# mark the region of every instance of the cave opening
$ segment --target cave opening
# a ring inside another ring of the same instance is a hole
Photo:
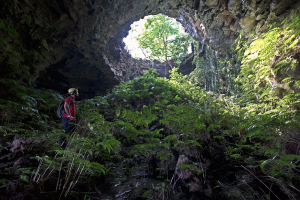
[[[145,27],[146,26],[150,27],[149,26],[150,23],[154,23],[153,22],[154,17],[157,17],[162,16],[174,29],[178,30],[178,33],[176,33],[170,34],[167,40],[170,41],[174,40],[178,34],[187,35],[189,34],[185,32],[184,28],[180,22],[176,21],[176,19],[167,16],[165,15],[159,14],[157,15],[149,15],[144,17],[144,18],[134,22],[131,24],[130,29],[127,36],[123,39],[124,44],[125,42],[125,48],[130,54],[133,58],[137,59],[141,58],[142,59],[151,60],[149,54],[148,49],[143,48],[139,43],[138,38],[147,31]],[[188,54],[192,52],[192,46],[190,43],[188,46],[187,52]],[[158,25],[164,23],[161,21],[154,26],[154,28],[158,28]],[[156,37],[152,39],[155,39],[160,40],[158,39],[160,38]],[[153,20],[152,22],[149,22],[149,20]],[[163,35],[165,33],[159,32]],[[149,24],[148,25],[147,24],[147,20]]]
[[[159,72],[160,76],[169,77],[169,70],[173,69],[174,67],[179,68],[185,59],[192,54],[192,45],[195,41],[185,30],[181,23],[175,19],[162,14],[158,14],[156,15],[148,15],[138,21],[133,22],[130,26],[130,29],[127,36],[123,40],[123,55],[121,59],[120,72],[122,81],[127,81],[135,77],[138,77],[144,73],[148,68],[154,68]]]

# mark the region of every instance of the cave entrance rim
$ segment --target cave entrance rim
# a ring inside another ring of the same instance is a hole
[[[122,40],[125,45],[124,44],[124,49],[130,54],[132,58],[136,59],[151,60],[147,54],[146,49],[141,48],[137,39],[141,34],[145,32],[145,24],[148,20],[160,15],[165,17],[173,23],[173,27],[177,29],[180,34],[184,34],[188,35],[189,34],[185,32],[184,28],[181,23],[174,18],[168,16],[164,14],[159,13],[157,14],[147,15],[137,21],[134,21],[130,26],[130,30],[128,31],[128,35],[122,39]],[[188,54],[192,52],[192,47],[190,43],[188,50]],[[174,39],[176,35],[173,35],[168,38],[168,40]],[[154,59],[157,60],[159,59]]]

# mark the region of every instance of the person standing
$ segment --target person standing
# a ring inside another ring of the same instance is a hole
[[[75,127],[74,125],[76,118],[76,111],[75,102],[75,98],[79,96],[79,94],[78,89],[74,88],[70,88],[68,91],[69,97],[67,97],[64,101],[64,107],[65,113],[62,117],[62,122],[64,125],[65,134],[69,134],[68,135],[73,131]],[[66,147],[66,139],[64,138],[62,138],[61,142],[61,146],[64,147]]]

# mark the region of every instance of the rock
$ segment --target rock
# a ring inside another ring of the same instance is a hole
[[[233,18],[232,17],[231,15],[230,17],[230,12],[227,10],[224,11],[217,16],[225,21],[225,25],[230,25],[231,22]]]
[[[268,17],[268,13],[266,11],[266,13],[262,15],[263,14],[260,14],[256,16],[256,20],[259,21],[263,19],[266,19]]]
[[[260,35],[260,33],[264,32],[267,27],[265,23],[265,20],[263,19],[259,21],[256,27],[255,32],[257,35]]]
[[[30,151],[32,150],[32,148],[40,144],[42,142],[38,140],[32,140],[34,139],[30,138],[26,140],[16,139],[14,140],[11,145],[4,149],[9,150],[4,152],[7,154],[5,154],[0,157],[0,161],[2,161],[11,160],[20,155],[24,155]],[[21,162],[21,161],[22,160],[18,161]]]
[[[238,17],[239,18],[241,17],[242,11],[242,5],[240,1],[238,0],[230,0],[228,3],[228,9],[233,15]]]
[[[229,37],[231,33],[230,28],[226,27],[223,27],[222,29],[224,33],[224,35],[228,37],[228,35]]]
[[[16,170],[17,166],[21,165],[21,166],[27,163],[28,163],[29,159],[29,157],[25,156],[20,158],[14,163],[13,168],[15,168]]]
[[[292,4],[294,4],[300,1],[294,0],[282,0],[280,1],[272,1],[271,5],[270,3],[270,8],[271,12],[272,12],[277,16],[282,14],[287,10],[289,9],[294,9],[294,7],[292,8],[291,5]]]
[[[256,0],[251,0],[249,6],[250,9],[251,7],[251,10],[256,10],[257,6],[256,4]]]
[[[178,177],[179,178],[188,186],[190,192],[194,192],[199,191],[202,189],[202,184],[200,180],[197,176],[197,172],[205,167],[202,163],[195,163],[190,160],[184,155],[180,155],[177,162],[175,173]],[[186,165],[192,166],[190,167],[186,167]]]
[[[208,0],[210,1],[206,1],[205,4],[210,7],[214,7],[218,5],[219,0]]]
[[[240,30],[239,20],[236,20],[233,25],[232,23],[230,26],[230,30],[234,32],[236,32]]]
[[[267,25],[276,22],[278,26],[289,14],[291,9],[295,9],[296,14],[298,12],[300,3],[296,0],[272,1],[265,1],[251,0],[247,1],[233,0],[215,0],[199,1],[191,0],[181,1],[177,0],[163,1],[156,0],[144,1],[133,0],[123,1],[118,0],[108,1],[95,1],[91,0],[81,1],[39,0],[22,1],[17,0],[13,1],[1,1],[0,5],[2,9],[0,18],[11,24],[16,31],[15,38],[6,31],[1,29],[1,36],[5,42],[5,48],[1,48],[0,58],[3,62],[0,72],[1,78],[13,76],[23,81],[27,84],[34,81],[39,88],[53,89],[64,94],[71,87],[78,87],[81,91],[81,98],[89,98],[106,93],[106,89],[111,89],[120,81],[124,81],[142,74],[150,65],[146,62],[140,62],[141,68],[127,72],[125,66],[120,64],[124,47],[122,40],[127,35],[132,23],[148,15],[161,13],[177,19],[194,39],[202,43],[209,44],[213,48],[217,48],[230,52],[229,44],[234,44],[235,34],[242,29],[245,34],[250,34],[258,22],[260,27],[255,30],[258,35],[267,30],[262,21]],[[18,66],[28,66],[29,70],[12,72],[11,64]],[[162,76],[165,70],[163,65],[156,64],[158,70]],[[130,63],[131,56],[121,63]],[[0,91],[0,95],[4,95],[6,91]],[[23,58],[17,59],[15,55],[19,55]]]
[[[276,23],[278,18],[275,14],[274,12],[271,12],[268,16],[266,20],[266,23],[269,24],[273,24],[275,22]]]
[[[251,33],[249,32],[253,31],[254,27],[256,26],[257,22],[255,18],[255,16],[252,16],[247,13],[245,16],[245,17],[242,18],[239,23],[241,27],[245,33]]]

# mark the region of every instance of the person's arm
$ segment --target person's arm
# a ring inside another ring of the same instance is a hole
[[[70,113],[70,108],[69,110],[70,104],[67,102],[65,102],[64,105],[65,112],[68,114],[71,120],[74,120],[74,118]]]

